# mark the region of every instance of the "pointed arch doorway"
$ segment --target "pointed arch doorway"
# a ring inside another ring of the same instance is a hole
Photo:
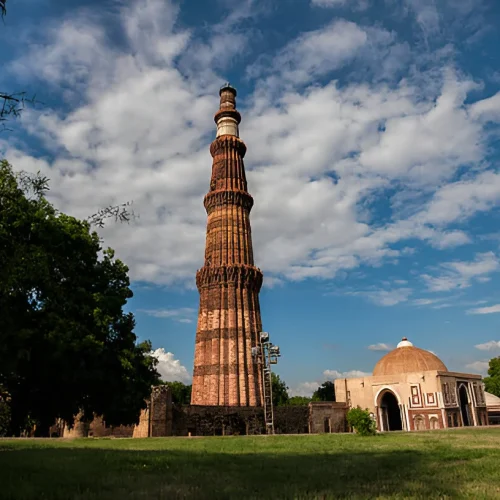
[[[403,428],[399,403],[397,398],[393,392],[389,390],[385,390],[379,397],[379,406],[381,414],[381,430],[386,431],[401,431]]]
[[[465,384],[460,384],[458,389],[459,397],[459,401],[463,424],[465,426],[472,426],[470,411],[468,392]]]

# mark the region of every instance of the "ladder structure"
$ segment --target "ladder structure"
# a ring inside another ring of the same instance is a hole
[[[252,348],[252,354],[257,362],[261,364],[263,390],[264,414],[266,434],[274,434],[274,417],[272,393],[272,376],[271,365],[277,363],[277,358],[280,357],[280,351],[279,347],[272,344],[269,339],[269,334],[266,332],[260,332],[260,345],[256,347]]]

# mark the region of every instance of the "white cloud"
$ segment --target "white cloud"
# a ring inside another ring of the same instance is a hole
[[[301,84],[309,82],[337,68],[355,56],[358,51],[367,43],[368,37],[367,32],[354,23],[343,20],[336,20],[324,28],[302,34],[284,47],[273,60],[272,68],[279,68],[279,77],[272,76],[268,78],[268,84],[282,84],[288,82],[294,84]],[[260,64],[250,69],[250,74],[256,76],[261,71],[267,71]]]
[[[368,346],[368,349],[374,351],[389,351],[393,350],[393,346],[390,345],[385,343],[376,343],[378,344],[373,344]]]
[[[324,370],[321,381],[300,382],[295,388],[291,388],[289,392],[291,396],[298,396],[311,397],[314,392],[321,386],[324,381],[332,381],[341,378],[352,378],[368,376],[372,374],[357,370],[342,372],[335,370]]]
[[[378,305],[383,306],[393,306],[403,302],[407,301],[413,290],[409,288],[398,288],[400,289],[386,290],[360,291],[352,292],[347,292],[344,294],[355,296],[361,296],[366,298],[372,302]]]
[[[416,299],[412,301],[412,304],[416,306],[421,306],[430,305],[435,303],[439,301],[441,299],[434,299],[422,298],[420,299]]]
[[[436,192],[433,198],[426,208],[415,217],[415,220],[423,223],[441,226],[454,222],[462,222],[479,212],[485,212],[496,206],[500,203],[500,174],[491,171],[487,171],[479,174],[475,177],[445,185]]]
[[[289,392],[290,396],[296,396],[311,397],[312,395],[318,388],[321,384],[321,382],[317,382],[313,381],[314,382],[304,382],[300,383],[295,387],[290,389]]]
[[[368,0],[311,0],[311,5],[324,8],[349,7],[359,10],[366,9],[369,3]]]
[[[484,278],[484,275],[500,270],[500,262],[497,256],[492,252],[477,254],[474,261],[458,261],[443,263],[439,266],[445,271],[435,277],[428,274],[423,274],[422,277],[430,291],[439,292],[465,288],[469,287],[474,279]]]
[[[470,369],[475,372],[477,372],[483,375],[486,375],[489,367],[489,361],[475,361],[477,362],[473,362],[466,365],[466,368]]]
[[[158,318],[171,318],[178,322],[185,323],[192,323],[194,314],[195,314],[196,310],[192,308],[180,308],[176,309],[137,309],[137,313],[143,313],[150,316]]]
[[[427,36],[431,35],[439,30],[440,21],[440,17],[435,0],[404,0],[408,7],[413,11],[416,21],[426,35]]]
[[[356,378],[360,377],[371,376],[371,373],[364,372],[359,370],[353,370],[342,372],[335,370],[325,370],[323,373],[325,379],[330,380],[340,379],[347,378]]]
[[[500,304],[499,304],[491,306],[479,308],[470,309],[468,312],[470,314],[489,314],[500,313]]]
[[[416,76],[410,71],[393,86],[390,76],[406,69],[407,57],[414,57],[393,32],[339,20],[314,31],[302,34],[258,65],[259,82],[243,102],[241,134],[248,146],[246,161],[250,190],[255,199],[252,222],[256,262],[264,271],[269,285],[282,281],[332,277],[340,271],[397,261],[408,256],[412,249],[401,245],[406,240],[419,239],[439,249],[466,244],[470,239],[464,230],[448,227],[497,206],[500,200],[500,175],[485,162],[490,129],[494,129],[496,99],[467,104],[477,84],[451,68],[448,60],[440,60],[443,71],[432,68]],[[25,114],[21,124],[43,141],[51,154],[35,156],[12,141],[0,145],[16,169],[39,170],[51,179],[50,198],[59,209],[82,218],[109,204],[132,200],[140,218],[129,226],[111,225],[99,232],[129,266],[132,280],[166,285],[176,280],[194,287],[194,272],[203,262],[206,217],[201,200],[208,189],[211,161],[207,146],[214,135],[213,115],[218,105],[218,87],[225,78],[218,74],[252,39],[237,23],[251,12],[247,4],[217,25],[207,28],[207,40],[196,39],[194,32],[177,26],[178,7],[167,1],[141,0],[115,17],[113,27],[121,30],[127,48],[112,45],[96,16],[79,15],[56,26],[44,26],[42,43],[32,45],[11,68],[26,79],[34,75],[48,83],[48,91],[71,88],[66,108]],[[407,193],[419,193],[410,203],[391,204],[391,217],[381,225],[372,202],[386,199],[386,188],[395,188],[408,201]],[[408,300],[410,290],[367,290],[366,298],[387,306]],[[329,74],[355,61],[363,80],[342,85]],[[464,166],[473,167],[465,178],[456,181],[456,173]]]
[[[493,350],[500,349],[500,341],[495,341],[494,340],[481,344],[475,345],[475,349],[476,348],[480,350]]]
[[[471,115],[483,121],[489,121],[498,122],[500,119],[500,91],[498,93],[490,97],[475,103],[470,106],[469,111]]]
[[[185,383],[190,383],[191,377],[185,366],[181,365],[180,361],[174,357],[174,354],[170,352],[166,352],[164,348],[159,348],[151,352],[151,355],[159,360],[156,368],[160,375],[162,380],[166,382],[170,382],[177,381]]]

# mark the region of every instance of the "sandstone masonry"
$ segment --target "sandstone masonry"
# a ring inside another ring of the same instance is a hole
[[[205,197],[204,205],[208,215],[204,266],[197,272],[196,281],[200,296],[200,303],[196,337],[192,394],[191,404],[195,405],[216,406],[240,406],[249,407],[262,406],[262,383],[258,368],[251,355],[251,348],[257,344],[258,335],[262,328],[259,299],[259,294],[263,278],[262,272],[254,264],[249,214],[254,200],[248,192],[243,158],[246,152],[246,146],[240,138],[238,127],[242,117],[236,109],[236,90],[227,84],[220,90],[220,108],[214,118],[217,125],[217,135],[210,148],[213,161],[210,189]]]

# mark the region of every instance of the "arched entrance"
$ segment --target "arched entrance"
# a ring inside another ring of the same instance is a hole
[[[380,400],[380,404],[382,423],[382,430],[387,431],[402,431],[402,425],[401,414],[399,404],[397,399],[393,392],[387,390],[383,394]]]
[[[463,423],[464,426],[470,426],[471,422],[469,410],[469,400],[466,386],[462,383],[459,387],[459,400]]]

